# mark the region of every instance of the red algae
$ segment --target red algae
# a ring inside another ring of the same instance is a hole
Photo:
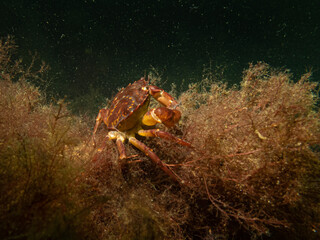
[[[223,223],[221,231],[233,232],[235,223],[258,234],[268,233],[270,228],[286,229],[287,232],[298,230],[294,234],[302,236],[316,236],[314,222],[319,221],[317,213],[313,216],[303,213],[307,209],[314,213],[318,212],[319,188],[313,183],[319,181],[319,153],[315,150],[319,145],[320,141],[317,84],[309,81],[311,74],[306,72],[297,83],[291,82],[289,72],[274,70],[266,64],[260,62],[255,65],[251,64],[244,74],[240,89],[232,88],[228,89],[225,84],[212,82],[207,91],[201,91],[199,96],[204,103],[190,110],[193,102],[198,100],[194,85],[189,91],[182,94],[182,107],[188,108],[188,114],[185,118],[185,138],[191,142],[195,150],[186,160],[186,164],[182,171],[183,177],[189,180],[192,189],[209,200],[207,208],[211,207],[210,216],[219,216],[208,228],[219,232],[219,223]],[[306,209],[302,210],[301,205]]]
[[[142,152],[126,143],[126,148],[129,158],[120,162],[114,142],[105,142],[106,129],[101,129],[97,134],[97,143],[104,146],[101,151],[94,150],[90,141],[92,127],[90,122],[83,117],[72,115],[65,100],[47,102],[43,92],[28,81],[41,78],[48,69],[45,64],[32,61],[31,68],[24,68],[19,60],[14,61],[12,55],[16,47],[12,38],[0,41],[0,131],[1,135],[0,150],[0,218],[1,222],[0,233],[1,238],[46,239],[246,239],[265,236],[274,239],[319,239],[319,202],[320,198],[319,179],[320,174],[319,153],[320,133],[318,85],[310,81],[311,73],[305,73],[298,82],[293,82],[288,71],[274,69],[265,63],[250,64],[245,72],[240,86],[229,87],[224,83],[206,77],[198,83],[190,84],[189,89],[180,95],[179,100],[183,116],[179,124],[167,131],[191,143],[193,147],[187,148],[158,138],[142,139],[159,157],[169,167],[184,181],[183,185],[177,184],[158,168]]]

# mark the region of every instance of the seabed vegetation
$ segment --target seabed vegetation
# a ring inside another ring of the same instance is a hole
[[[174,182],[145,155],[130,145],[126,145],[129,158],[124,168],[120,168],[116,146],[113,142],[107,143],[105,148],[96,158],[96,149],[92,146],[91,137],[94,119],[73,114],[68,107],[67,99],[48,100],[44,91],[35,86],[34,82],[44,80],[49,67],[33,58],[28,66],[14,55],[16,47],[11,37],[0,41],[0,232],[0,239],[319,239],[320,221],[320,162],[319,158],[320,130],[318,85],[310,80],[311,73],[307,72],[295,83],[287,70],[274,69],[264,62],[250,64],[243,74],[243,79],[240,86],[229,87],[221,80],[205,75],[201,81],[190,85],[188,89],[177,96],[183,115],[179,124],[168,131],[191,143],[193,147],[189,149],[161,139],[142,139],[186,184],[182,186]],[[98,141],[102,142],[107,131],[102,129],[98,132]]]

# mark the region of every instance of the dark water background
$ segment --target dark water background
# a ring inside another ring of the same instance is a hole
[[[42,59],[51,66],[50,76],[52,80],[50,91],[61,96],[66,95],[71,99],[87,94],[90,89],[99,88],[100,94],[110,97],[117,89],[143,76],[145,71],[149,71],[152,66],[163,74],[162,78],[169,84],[173,81],[177,84],[200,81],[203,69],[208,65],[225,67],[225,78],[231,84],[240,82],[243,69],[247,67],[249,62],[264,61],[275,67],[289,68],[296,78],[310,68],[314,71],[313,80],[318,81],[320,77],[320,2],[316,0],[270,0],[266,1],[248,0],[205,0],[201,1],[181,0],[150,0],[134,1],[104,0],[60,0],[50,1],[2,0],[0,4],[0,36],[4,37],[10,34],[14,36],[21,56],[28,59],[29,51],[37,52]]]

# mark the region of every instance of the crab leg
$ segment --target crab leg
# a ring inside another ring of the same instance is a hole
[[[94,162],[96,162],[99,156],[99,155],[103,150],[106,146],[107,141],[108,141],[112,140],[109,135],[107,135],[102,142],[102,143],[97,150],[97,151],[93,157],[92,160]],[[94,143],[94,147],[96,146],[95,144],[95,140]]]
[[[119,133],[115,131],[110,131],[103,141],[103,142],[99,148],[98,147],[97,151],[100,152],[105,148],[106,144],[106,142],[112,140],[116,139],[116,143],[118,150],[119,154],[119,158],[122,159],[128,158],[127,157],[124,144],[125,138]],[[93,158],[95,162],[95,160],[97,157],[98,152]]]
[[[116,143],[118,149],[120,156],[119,154],[119,159],[123,159],[127,158],[127,157],[124,144],[124,139],[122,138],[117,138]]]
[[[130,143],[139,149],[143,152],[144,152],[146,156],[150,157],[154,163],[155,163],[166,173],[174,180],[178,182],[181,182],[178,178],[176,174],[164,164],[156,154],[148,147],[143,143],[138,140],[134,137],[130,137],[129,140]]]
[[[127,158],[127,157],[124,144],[125,138],[122,134],[116,131],[110,131],[108,134],[110,140],[116,139],[116,144],[118,149],[119,155],[119,159],[123,159]]]
[[[107,109],[101,109],[99,112],[97,117],[96,118],[96,123],[94,128],[92,138],[94,148],[96,145],[95,136],[98,129],[100,125],[103,121],[105,117],[106,116],[107,116],[109,110]]]
[[[140,136],[151,137],[159,137],[176,143],[181,145],[191,147],[191,144],[181,139],[174,136],[167,132],[162,131],[158,129],[150,129],[148,130],[139,130],[138,133]]]

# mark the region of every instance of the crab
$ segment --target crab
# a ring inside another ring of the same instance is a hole
[[[151,85],[150,86],[143,76],[142,78],[129,85],[118,92],[112,101],[109,108],[104,108],[100,110],[96,119],[96,123],[93,132],[93,143],[96,147],[95,134],[103,121],[108,131],[104,143],[109,140],[115,140],[120,159],[124,159],[128,158],[125,149],[124,143],[127,141],[143,152],[158,166],[175,181],[182,182],[178,176],[173,172],[167,164],[163,163],[153,150],[137,139],[136,134],[145,137],[157,137],[172,141],[183,146],[191,147],[191,144],[169,133],[153,127],[158,123],[164,124],[167,127],[172,127],[181,119],[181,113],[176,100],[169,94],[159,87]],[[150,98],[151,96],[157,100],[161,105],[160,107],[149,109]],[[98,151],[102,151],[101,146]]]

